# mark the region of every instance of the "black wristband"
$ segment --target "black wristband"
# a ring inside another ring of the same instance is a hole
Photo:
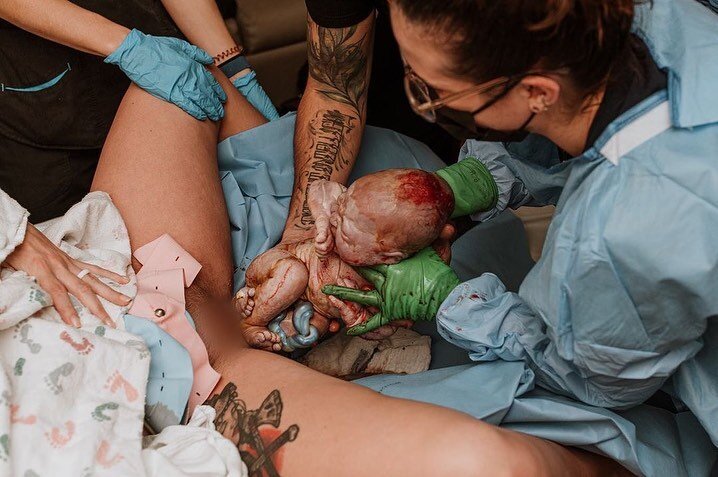
[[[226,62],[218,66],[221,71],[229,78],[233,76],[243,70],[249,68],[251,69],[251,66],[247,59],[244,55],[240,55],[232,58]]]

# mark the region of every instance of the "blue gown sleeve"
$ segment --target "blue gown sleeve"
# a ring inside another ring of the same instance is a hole
[[[437,318],[440,333],[449,341],[468,350],[474,361],[521,360],[528,362],[541,386],[592,405],[614,408],[627,408],[644,401],[659,389],[680,365],[700,351],[708,317],[718,315],[718,253],[714,238],[718,230],[718,188],[699,174],[665,178],[660,171],[632,168],[627,159],[619,168],[606,164],[593,167],[591,180],[563,197],[550,231],[543,254],[516,293],[509,292],[495,275],[485,274],[458,286],[443,304]],[[690,166],[680,161],[684,169]]]
[[[459,160],[468,157],[474,157],[481,161],[491,173],[497,185],[499,193],[497,204],[493,209],[471,216],[474,220],[485,221],[498,215],[508,207],[515,209],[524,205],[535,206],[554,204],[558,197],[564,176],[554,167],[563,168],[558,162],[557,148],[551,142],[541,136],[530,135],[521,143],[503,143],[469,140],[463,146],[460,152]]]

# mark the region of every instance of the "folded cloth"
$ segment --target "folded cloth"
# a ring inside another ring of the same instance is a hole
[[[248,473],[247,467],[241,460],[237,447],[215,430],[214,424],[215,410],[208,406],[198,406],[188,424],[183,426],[176,425],[167,427],[159,434],[145,439],[142,455],[148,477],[188,477],[192,476],[211,477],[246,477]]]
[[[6,193],[0,189],[0,264],[4,261],[10,253],[14,251],[15,247],[23,241],[28,221],[29,213],[18,202],[13,199]]]
[[[299,359],[300,362],[319,372],[343,379],[355,379],[362,376],[385,373],[396,374],[412,374],[428,370],[431,357],[431,337],[421,335],[409,329],[399,328],[392,335],[379,340],[368,340],[358,336],[350,336],[341,332],[330,339],[321,343]]]

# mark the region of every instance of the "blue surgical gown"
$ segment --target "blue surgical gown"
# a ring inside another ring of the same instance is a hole
[[[560,164],[555,146],[542,137],[532,136],[521,143],[507,145],[470,141],[465,144],[461,155],[482,159],[497,180],[501,197],[496,209],[477,217],[486,221],[508,206],[556,204],[556,213],[547,235],[543,254],[523,282],[518,293],[509,292],[495,275],[487,273],[459,285],[443,304],[437,318],[440,333],[449,341],[467,349],[475,361],[525,361],[540,387],[597,407],[625,409],[643,402],[661,388],[673,397],[677,406],[687,406],[718,446],[718,209],[718,21],[693,0],[655,0],[638,8],[634,30],[646,43],[658,66],[668,73],[668,86],[613,121],[593,146],[580,156]]]

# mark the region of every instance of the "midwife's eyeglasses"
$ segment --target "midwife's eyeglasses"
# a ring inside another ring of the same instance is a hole
[[[473,86],[462,91],[450,94],[440,99],[435,90],[431,87],[411,69],[410,65],[404,64],[404,83],[405,91],[411,107],[413,111],[427,121],[433,123],[437,121],[437,110],[456,100],[466,97],[473,94],[480,94],[491,90],[499,86],[505,85],[511,81],[511,78],[501,78],[485,83]]]

